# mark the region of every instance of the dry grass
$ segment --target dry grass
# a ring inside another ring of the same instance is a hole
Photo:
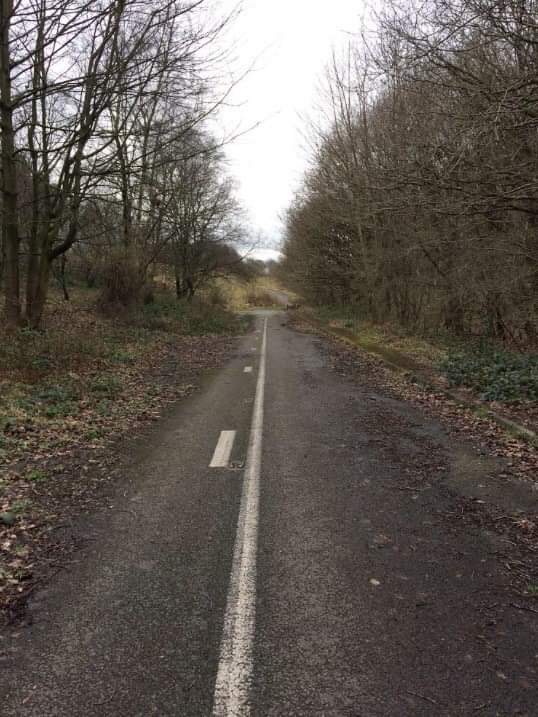
[[[403,332],[396,327],[388,324],[378,324],[358,318],[353,315],[343,315],[327,309],[320,309],[315,312],[316,318],[333,329],[345,331],[363,348],[377,352],[386,352],[405,355],[424,368],[433,369],[447,356],[447,347],[441,342],[436,342],[427,338]]]
[[[276,284],[268,277],[263,277],[250,281],[244,281],[234,277],[216,279],[208,291],[219,291],[224,304],[229,310],[236,311],[245,311],[254,308],[271,307],[277,304],[270,290],[278,290]]]

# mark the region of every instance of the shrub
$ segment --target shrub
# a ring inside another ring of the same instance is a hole
[[[79,409],[80,392],[74,383],[69,382],[64,384],[50,383],[37,387],[28,397],[19,399],[18,403],[20,407],[30,414],[36,412],[50,419],[57,418],[63,418],[78,413]]]
[[[146,327],[153,329],[176,330],[188,335],[234,333],[243,328],[243,322],[237,316],[225,310],[222,306],[213,304],[210,300],[204,301],[196,298],[191,301],[184,300],[164,299],[160,298],[152,304],[143,307]]]
[[[99,306],[103,309],[118,308],[130,308],[140,302],[143,285],[135,258],[128,253],[124,252],[111,257],[104,267],[102,276],[103,286],[99,302]]]
[[[448,356],[441,362],[440,367],[452,386],[465,386],[477,391],[484,400],[491,401],[538,400],[538,355],[523,355],[502,351],[483,349],[470,353],[460,352],[449,352]]]
[[[207,301],[211,307],[222,307],[226,305],[226,298],[222,289],[218,284],[212,284],[209,288],[207,292]]]
[[[99,394],[108,398],[114,398],[118,396],[122,389],[121,381],[116,377],[112,375],[104,375],[94,380],[90,388],[93,393]]]
[[[268,291],[259,287],[253,286],[248,292],[246,297],[248,305],[255,307],[269,307],[273,306],[277,303],[273,295]]]
[[[46,481],[49,477],[45,471],[38,469],[34,469],[29,472],[26,477],[27,480],[33,483],[38,483]]]

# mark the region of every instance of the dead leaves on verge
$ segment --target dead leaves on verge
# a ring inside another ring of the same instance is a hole
[[[47,383],[28,384],[26,392],[15,390],[14,416],[0,428],[0,609],[8,622],[16,621],[23,613],[26,600],[40,579],[60,569],[66,553],[77,547],[70,527],[75,515],[95,509],[118,476],[116,445],[122,437],[142,434],[145,428],[158,420],[169,404],[192,392],[202,370],[218,366],[235,345],[233,339],[223,336],[188,337],[159,334],[137,346],[135,342],[119,348],[109,362],[100,359]]]

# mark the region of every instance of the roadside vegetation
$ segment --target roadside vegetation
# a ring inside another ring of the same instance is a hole
[[[49,433],[67,422],[75,433],[86,430],[96,433],[90,426],[101,417],[113,414],[118,408],[118,402],[128,385],[130,374],[154,359],[165,345],[172,345],[175,339],[201,335],[235,334],[247,328],[245,320],[230,312],[223,306],[208,302],[203,296],[191,302],[178,302],[171,294],[159,296],[151,303],[120,319],[107,317],[99,311],[95,291],[73,289],[71,300],[67,303],[54,291],[47,309],[47,327],[44,332],[25,328],[14,334],[4,334],[0,347],[0,459],[10,456],[18,445],[23,451],[30,435],[34,436],[42,428]]]
[[[441,362],[440,367],[452,386],[467,386],[477,392],[483,400],[513,402],[525,401],[534,402],[538,400],[538,355],[523,355],[486,346],[477,348],[473,352],[465,351],[450,351],[445,359]]]
[[[512,350],[501,342],[474,337],[458,336],[446,331],[438,333],[419,334],[392,323],[377,323],[364,319],[355,307],[320,306],[300,308],[299,314],[301,318],[380,358],[393,367],[402,371],[411,382],[419,381],[424,385],[448,390],[463,401],[476,404],[479,413],[482,405],[486,412],[490,409],[535,433],[538,426],[538,358],[532,351],[522,352]]]
[[[227,171],[222,147],[234,138],[217,136],[213,119],[234,85],[226,45],[226,32],[236,13],[219,15],[211,0],[187,4],[179,0],[143,4],[136,0],[3,3],[0,14],[2,144],[1,148],[2,246],[0,265],[4,327],[11,330],[45,328],[48,295],[58,281],[66,301],[70,296],[69,281],[99,287],[101,309],[115,315],[151,301],[160,287],[157,266],[165,264],[173,275],[173,290],[178,300],[194,298],[216,275],[238,268],[242,261],[235,247],[249,242],[245,219],[234,194],[234,183]]]
[[[224,304],[229,310],[236,311],[243,311],[255,308],[271,308],[279,305],[275,297],[275,292],[278,292],[280,288],[277,282],[271,277],[264,274],[260,274],[254,278],[246,281],[240,277],[230,277],[217,280],[212,287],[214,291],[220,292]]]
[[[538,259],[536,237],[538,206],[538,151],[535,140],[538,116],[536,3],[532,0],[502,3],[431,0],[427,2],[385,3],[372,34],[358,39],[343,59],[336,58],[328,70],[323,105],[326,113],[310,129],[312,161],[287,215],[284,261],[280,273],[311,304],[351,306],[364,318],[377,323],[391,323],[416,333],[439,333],[499,340],[515,351],[536,350],[538,335]]]
[[[287,212],[283,263],[276,269],[279,278],[303,297],[322,321],[354,334],[364,347],[376,347],[379,353],[397,351],[426,364],[453,386],[467,390],[481,400],[529,410],[531,423],[537,395],[538,302],[538,258],[536,236],[538,209],[538,151],[535,140],[538,113],[536,3],[532,0],[502,3],[429,0],[425,3],[386,2],[376,17],[376,28],[352,43],[344,58],[335,57],[328,70],[321,104],[325,110],[310,127],[311,161],[301,186]]]

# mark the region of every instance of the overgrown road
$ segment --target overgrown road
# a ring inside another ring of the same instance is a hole
[[[21,628],[3,644],[1,715],[22,717],[263,715],[388,716],[443,715],[532,716],[538,714],[536,613],[518,608],[510,586],[512,576],[499,556],[503,549],[494,533],[461,518],[457,491],[444,475],[444,456],[455,449],[439,426],[410,405],[331,370],[322,340],[290,329],[282,312],[261,312],[234,359],[166,420],[151,447],[140,445],[135,474],[120,487],[112,509],[88,522],[78,559],[35,598],[30,608],[33,624]]]

